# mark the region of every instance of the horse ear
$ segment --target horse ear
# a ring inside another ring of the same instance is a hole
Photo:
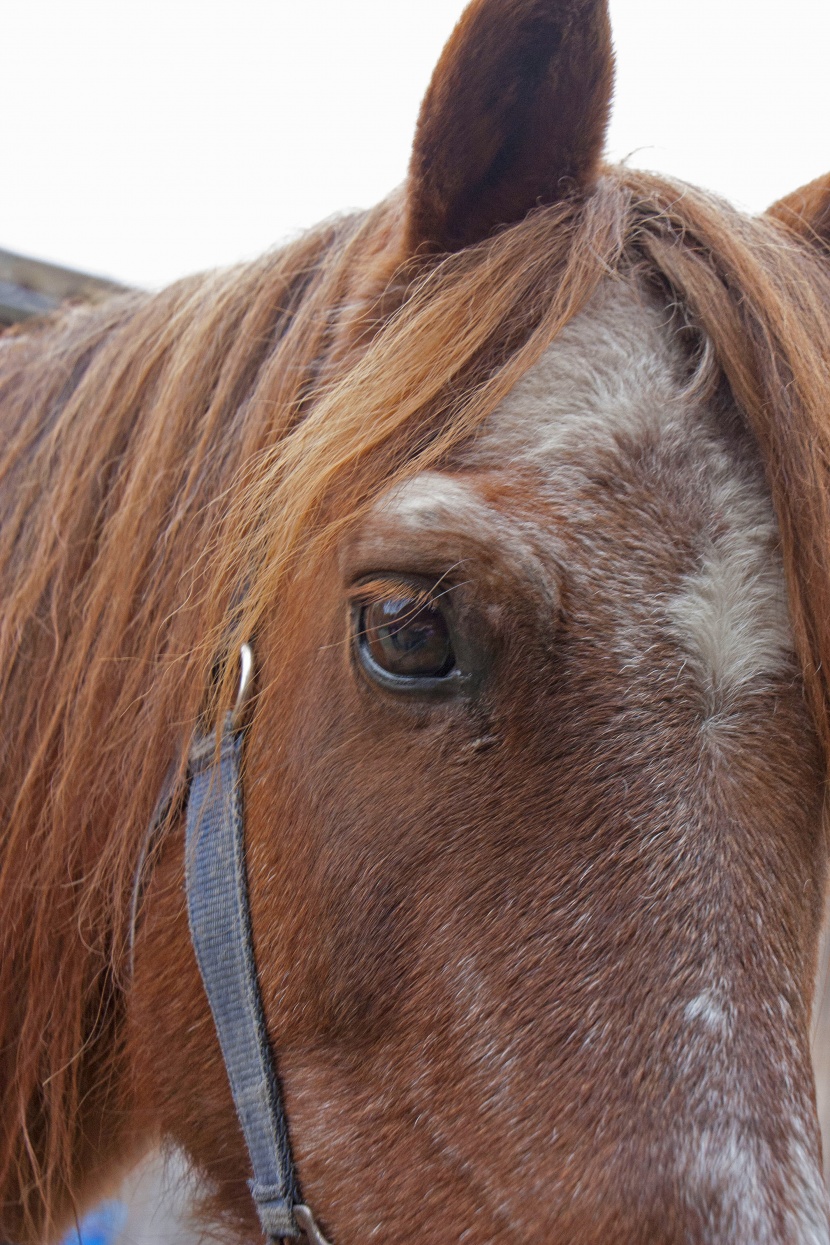
[[[801,236],[811,240],[826,248],[830,248],[830,174],[826,174],[778,201],[768,209],[768,215],[783,223]]]
[[[590,189],[597,176],[607,126],[613,82],[613,58],[607,0],[474,0],[462,17],[440,59],[422,105],[413,148],[407,186],[407,244],[410,255],[420,250],[454,251],[482,239],[499,227],[519,221],[535,207]]]

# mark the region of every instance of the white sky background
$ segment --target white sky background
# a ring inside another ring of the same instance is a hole
[[[250,257],[337,210],[374,204],[403,178],[419,103],[443,44],[464,7],[464,0],[0,0],[0,62],[4,101],[0,147],[0,246],[145,286],[161,285],[188,272]],[[830,0],[610,0],[618,64],[616,103],[609,141],[610,154],[714,189],[753,211],[830,168]]]

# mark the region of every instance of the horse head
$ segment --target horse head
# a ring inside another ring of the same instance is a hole
[[[335,1245],[366,1240],[731,1245],[830,1240],[808,1038],[826,872],[824,813],[830,635],[828,182],[808,187],[753,221],[693,189],[601,164],[613,74],[604,0],[475,0],[445,50],[421,110],[407,185],[374,213],[325,228],[276,261],[87,318],[76,334],[99,395],[127,346],[109,479],[88,470],[88,527],[110,560],[79,551],[67,601],[92,584],[67,639],[92,659],[111,635],[108,674],[96,665],[97,711],[78,673],[71,690],[87,753],[116,757],[105,782],[76,758],[49,816],[99,844],[76,875],[90,878],[105,853],[110,961],[136,879],[136,856],[165,767],[205,706],[217,652],[251,639],[258,664],[244,760],[246,868],[257,973],[303,1192]],[[174,807],[142,878],[132,974],[98,968],[101,1015],[86,1016],[87,1147],[77,1186],[92,1189],[111,1145],[125,1158],[158,1136],[182,1148],[205,1180],[215,1213],[254,1239],[249,1162],[187,930],[181,812]],[[66,744],[66,695],[51,711],[62,743],[37,754],[42,780],[19,779],[32,805]],[[106,591],[129,536],[131,596]],[[50,707],[50,657],[35,636],[30,655]],[[104,701],[109,729],[90,752],[90,726]],[[210,704],[220,710],[234,678],[231,662]],[[9,342],[33,366],[27,335]]]

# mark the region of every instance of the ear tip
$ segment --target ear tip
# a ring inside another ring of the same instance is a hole
[[[801,236],[830,247],[830,173],[822,175],[771,205],[766,214]]]

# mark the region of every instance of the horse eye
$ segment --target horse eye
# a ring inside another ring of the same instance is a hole
[[[409,679],[432,679],[445,677],[455,668],[456,660],[446,619],[440,609],[414,596],[368,603],[361,608],[359,619],[359,651],[370,674],[374,668],[394,677]]]

